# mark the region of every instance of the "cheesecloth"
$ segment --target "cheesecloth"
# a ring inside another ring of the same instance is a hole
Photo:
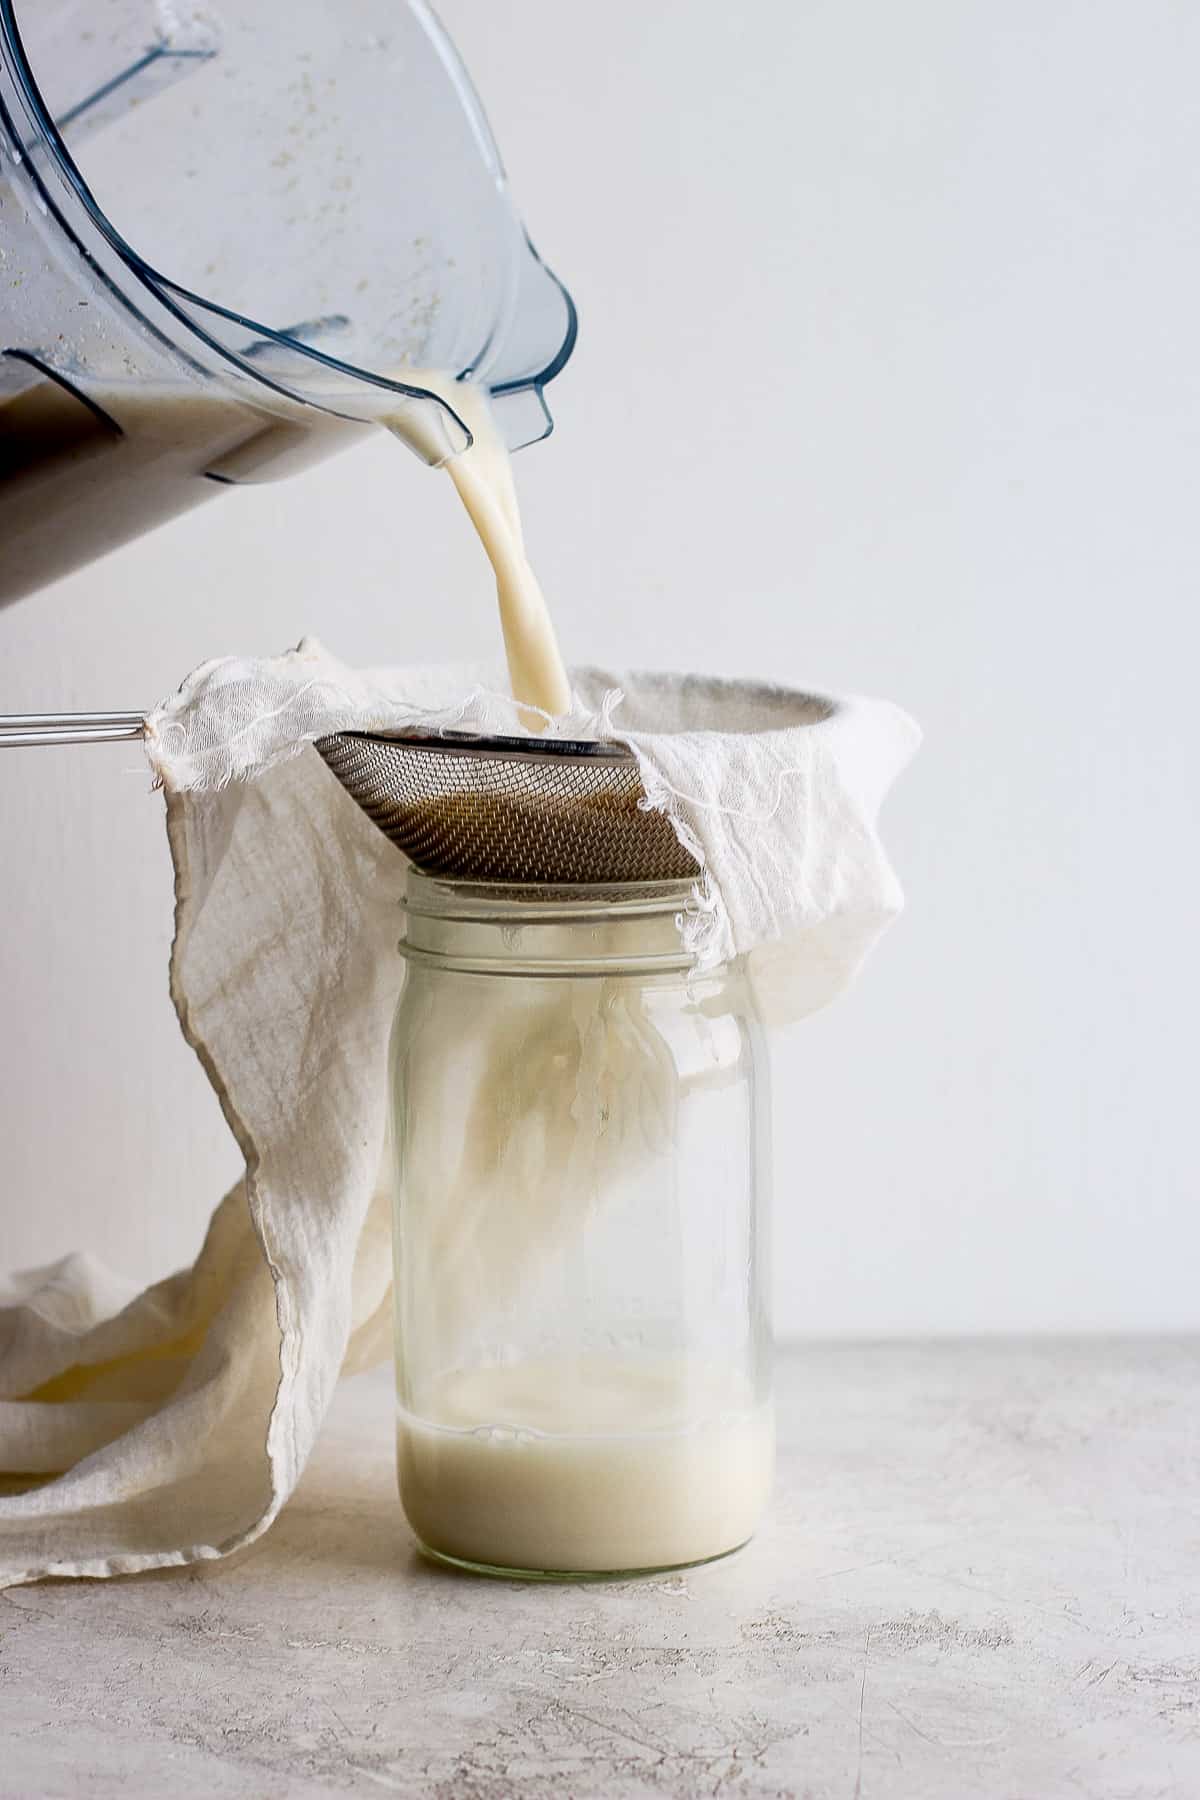
[[[517,735],[523,730],[499,670],[464,667],[353,672],[311,640],[273,661],[223,660],[202,665],[147,721],[146,750],[164,798],[177,901],[170,987],[182,1030],[204,1066],[245,1159],[245,1175],[217,1206],[196,1264],[137,1295],[86,1253],[14,1277],[0,1287],[0,1473],[39,1480],[6,1481],[0,1493],[0,1586],[50,1576],[104,1576],[221,1557],[265,1531],[297,1483],[339,1376],[390,1354],[390,1236],[384,1075],[387,1038],[403,966],[395,950],[405,861],[344,793],[311,744],[336,730],[453,729]],[[767,1023],[788,1023],[824,1004],[846,985],[902,900],[875,829],[878,805],[920,738],[914,723],[894,705],[713,678],[575,670],[573,712],[551,728],[564,737],[613,739],[634,751],[650,807],[663,810],[703,870],[683,920],[684,941],[704,965],[744,955]]]

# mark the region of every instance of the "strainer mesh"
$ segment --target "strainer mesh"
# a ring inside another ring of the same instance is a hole
[[[699,869],[663,814],[639,808],[644,794],[635,758],[618,747],[552,742],[531,746],[528,740],[395,737],[348,731],[320,739],[315,746],[336,777],[377,826],[424,874],[520,884],[673,881],[694,877]]]

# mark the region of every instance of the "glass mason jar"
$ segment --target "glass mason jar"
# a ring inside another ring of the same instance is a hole
[[[739,963],[699,973],[682,949],[680,923],[690,884],[524,890],[409,875],[402,953],[408,964],[392,1037],[390,1072],[397,1174],[394,1225],[399,1484],[404,1510],[422,1546],[436,1557],[487,1572],[589,1576],[690,1565],[730,1552],[752,1536],[770,1496],[774,1450],[767,1288],[768,1084],[764,1046],[751,992]]]

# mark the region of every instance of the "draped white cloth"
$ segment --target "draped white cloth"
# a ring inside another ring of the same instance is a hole
[[[311,640],[276,660],[206,663],[149,719],[146,750],[163,791],[177,888],[171,990],[182,1030],[202,1062],[245,1159],[245,1177],[218,1203],[197,1264],[135,1296],[84,1253],[0,1286],[0,1472],[0,1586],[51,1575],[104,1576],[222,1556],[266,1530],[298,1481],[340,1372],[376,1361],[391,1347],[389,1201],[385,1161],[385,1046],[403,968],[396,947],[405,862],[340,788],[310,745],[341,728],[523,730],[497,671],[455,668],[354,672]],[[554,727],[562,736],[614,738],[637,755],[649,804],[664,810],[704,868],[684,934],[702,962],[745,956],[768,1022],[786,1022],[821,1006],[845,985],[902,902],[875,828],[880,800],[919,742],[916,725],[895,706],[710,678],[575,671],[575,711]],[[162,1206],[164,1196],[145,1194],[130,1204]]]

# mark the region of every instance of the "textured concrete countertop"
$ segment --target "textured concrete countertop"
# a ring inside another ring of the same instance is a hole
[[[0,1792],[7,1796],[291,1800],[329,1794],[433,1796],[435,1800],[639,1796],[801,1796],[817,1800],[1138,1800],[1200,1797],[1200,1340],[800,1348],[781,1358],[781,1462],[777,1506],[759,1538],[738,1556],[694,1572],[609,1585],[547,1586],[472,1580],[428,1566],[415,1555],[393,1492],[389,1384],[373,1375],[345,1385],[300,1493],[265,1540],[229,1563],[115,1582],[51,1584],[0,1594]]]

